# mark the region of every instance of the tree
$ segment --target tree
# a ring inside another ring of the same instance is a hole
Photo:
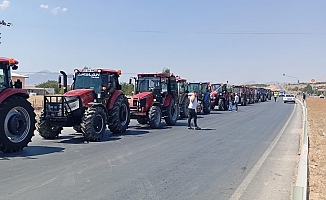
[[[54,91],[57,95],[59,92],[58,82],[54,80],[48,80],[47,82],[41,83],[35,86],[35,87],[40,88],[54,88]]]
[[[162,70],[163,73],[170,73],[170,69],[169,68],[165,68],[165,66]]]
[[[308,85],[304,88],[303,89],[302,91],[307,93],[312,94],[313,92],[312,86],[310,84],[306,84]]]
[[[134,85],[132,84],[127,83],[123,82],[122,84],[121,82],[122,90],[125,94],[126,95],[127,95],[131,96],[133,91],[134,91]]]

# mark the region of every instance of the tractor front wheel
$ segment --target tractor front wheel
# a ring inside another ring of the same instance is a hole
[[[0,106],[0,150],[6,153],[14,152],[22,150],[31,140],[34,135],[35,125],[36,121],[35,120],[35,115],[34,110],[30,103],[24,98],[19,96],[13,96],[6,99]]]
[[[43,137],[45,139],[52,139],[56,138],[60,134],[63,129],[62,127],[53,127],[49,126],[48,121],[45,120],[44,112],[42,109],[40,116],[39,115],[39,120],[36,125],[36,128],[39,133],[39,135]]]
[[[116,99],[116,100],[111,110],[109,110],[109,122],[108,126],[111,132],[117,134],[123,133],[126,132],[130,122],[130,109],[129,105],[128,100],[125,96],[121,95]]]
[[[149,120],[150,128],[155,129],[159,128],[161,123],[162,113],[162,112],[159,106],[152,106],[149,111]]]
[[[103,108],[101,107],[91,107],[85,111],[83,118],[82,117],[81,129],[86,140],[91,141],[99,141],[102,139],[106,129],[106,114]]]
[[[167,115],[164,119],[167,125],[175,125],[176,122],[178,117],[178,106],[175,102],[175,101],[172,97],[169,104],[166,108],[166,115]]]
[[[189,114],[189,107],[188,107],[190,102],[189,98],[185,97],[180,107],[181,112],[180,113],[181,118],[187,118]]]

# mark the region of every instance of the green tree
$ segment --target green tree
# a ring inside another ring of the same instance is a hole
[[[163,73],[170,73],[170,69],[169,68],[165,68],[165,66],[162,70]]]
[[[57,95],[59,92],[58,82],[54,80],[48,80],[47,82],[41,83],[35,86],[38,88],[54,88],[54,91]]]
[[[298,86],[295,86],[293,89],[293,91],[298,91],[299,90]]]
[[[303,89],[302,91],[307,93],[311,93],[309,94],[313,93],[313,90],[311,85],[310,84],[306,84],[308,85],[304,88]]]
[[[122,90],[125,94],[126,95],[127,95],[131,96],[133,91],[134,91],[134,84],[131,84],[124,82],[122,84],[121,82]]]
[[[90,69],[90,68],[86,66],[85,65],[83,69],[85,70]]]

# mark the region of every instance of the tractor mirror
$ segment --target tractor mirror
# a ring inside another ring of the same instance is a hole
[[[58,81],[58,88],[61,89],[61,76],[59,74]]]
[[[18,68],[18,66],[16,65],[12,65],[12,70],[17,70]]]
[[[132,84],[132,79],[130,77],[129,82],[129,84]]]

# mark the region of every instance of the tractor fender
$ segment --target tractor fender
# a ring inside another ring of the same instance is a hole
[[[165,99],[163,106],[164,107],[165,107],[169,106],[171,98],[172,98],[172,95],[170,94],[169,93]]]
[[[6,99],[11,96],[14,96],[15,95],[23,97],[27,99],[28,97],[29,99],[29,95],[26,90],[22,89],[7,88],[6,90],[5,88],[5,90],[1,92],[0,99],[0,104]]]
[[[123,95],[124,95],[123,91],[119,90],[116,90],[112,95],[110,99],[108,104],[108,108],[109,110],[113,108],[115,102],[118,97],[118,96]]]

